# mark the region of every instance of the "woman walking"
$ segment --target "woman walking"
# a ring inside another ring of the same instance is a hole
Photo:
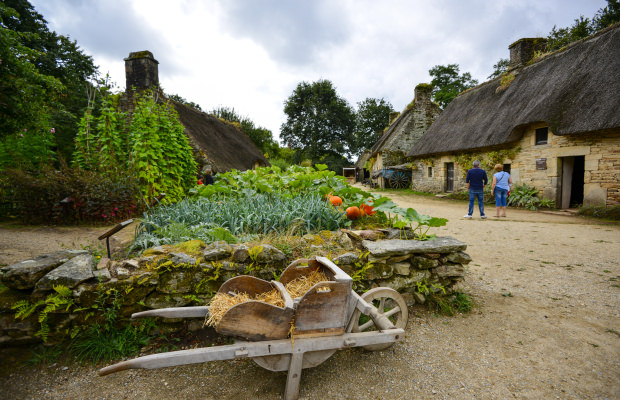
[[[496,213],[495,217],[506,217],[507,197],[509,191],[512,184],[512,179],[509,173],[503,171],[503,166],[500,164],[496,164],[494,168],[496,172],[493,176],[492,188],[492,192],[494,193],[496,205]]]

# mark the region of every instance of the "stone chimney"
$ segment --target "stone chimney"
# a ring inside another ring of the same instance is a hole
[[[138,52],[131,52],[128,58],[125,58],[126,84],[126,90],[129,91],[133,88],[140,90],[159,87],[158,72],[158,62],[150,51],[140,51]]]
[[[424,83],[420,83],[415,87],[414,94],[414,101],[417,103],[431,103],[431,95],[433,87],[431,84]]]
[[[509,70],[523,66],[534,57],[534,53],[537,51],[544,52],[547,48],[547,39],[543,38],[524,38],[515,42],[509,46],[510,55]]]

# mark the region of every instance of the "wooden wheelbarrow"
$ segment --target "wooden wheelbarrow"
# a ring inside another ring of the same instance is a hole
[[[106,375],[128,369],[142,368],[151,369],[221,360],[229,360],[248,357],[262,367],[272,371],[288,371],[284,399],[291,400],[298,398],[302,369],[317,366],[326,360],[339,349],[362,347],[368,350],[382,350],[403,338],[408,316],[408,310],[404,299],[396,290],[383,287],[375,288],[359,296],[352,289],[352,278],[327,258],[318,256],[315,260],[297,260],[286,268],[278,281],[269,282],[250,276],[239,276],[226,281],[218,291],[223,293],[244,292],[253,295],[277,289],[284,300],[284,306],[280,307],[254,300],[235,305],[226,312],[216,327],[217,332],[245,339],[234,344],[149,355],[118,363],[101,369],[99,375]],[[131,318],[150,317],[179,318],[205,318],[208,313],[208,306],[158,309],[133,314]],[[318,269],[330,280],[317,283],[300,298],[292,299],[283,286],[300,276],[307,276]],[[292,339],[288,337],[294,321],[294,331]]]

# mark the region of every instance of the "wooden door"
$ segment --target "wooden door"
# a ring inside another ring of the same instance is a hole
[[[446,168],[446,176],[445,191],[448,192],[453,192],[454,188],[454,163],[447,163],[445,164]]]

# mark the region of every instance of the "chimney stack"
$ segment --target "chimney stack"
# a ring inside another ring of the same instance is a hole
[[[422,103],[427,103],[431,102],[431,95],[433,87],[431,84],[424,83],[420,83],[415,87],[414,92],[414,100],[417,104],[418,102]]]
[[[128,58],[125,58],[126,82],[126,90],[129,91],[133,88],[139,90],[155,88],[159,87],[158,72],[158,62],[150,51],[141,51],[137,52],[131,52]]]
[[[510,60],[508,69],[514,69],[523,66],[534,57],[534,53],[537,51],[544,52],[547,48],[547,39],[543,38],[524,38],[515,42],[509,46],[510,56]]]

